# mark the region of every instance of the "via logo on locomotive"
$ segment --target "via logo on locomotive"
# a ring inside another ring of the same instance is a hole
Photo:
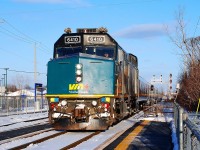
[[[78,93],[78,89],[79,90],[83,93],[88,93],[89,86],[87,85],[89,84],[69,84],[69,93]]]

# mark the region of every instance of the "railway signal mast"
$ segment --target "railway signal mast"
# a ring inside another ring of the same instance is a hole
[[[162,80],[162,75],[160,75],[160,78],[156,78],[154,74],[153,77],[151,81],[151,87],[150,92],[151,90],[152,96],[153,94],[155,98],[155,94],[156,96],[158,94],[158,90],[156,89],[154,85],[157,84],[162,84],[163,83]]]
[[[151,80],[151,84],[154,84],[158,83],[162,84],[162,75],[160,75],[160,78],[156,78],[154,74],[153,76],[153,79]]]
[[[167,82],[163,82],[162,79],[162,75],[160,75],[160,78],[155,78],[155,75],[153,75],[153,77],[151,81],[151,85],[155,86],[153,85],[156,84],[163,84],[167,85],[167,94],[170,98],[172,94],[172,75],[170,72],[169,79]]]
[[[169,84],[168,88],[169,86],[168,93],[169,97],[171,97],[172,89],[172,74],[170,72],[169,79]]]

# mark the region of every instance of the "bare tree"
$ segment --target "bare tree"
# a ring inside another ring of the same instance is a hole
[[[172,42],[177,46],[180,51],[181,56],[184,68],[179,76],[179,82],[181,86],[180,92],[178,96],[178,102],[185,107],[191,110],[193,110],[197,103],[199,98],[200,98],[200,44],[200,37],[193,37],[188,35],[186,31],[186,24],[184,21],[184,13],[183,9],[179,9],[179,11],[176,16],[177,23],[174,34],[173,35],[169,34],[168,34]]]
[[[17,91],[17,89],[16,85],[11,85],[10,83],[7,87],[8,92],[13,92]]]
[[[28,77],[26,77],[22,75],[18,74],[17,76],[16,74],[15,80],[14,78],[13,83],[17,86],[18,90],[19,88],[20,90],[25,88],[29,86],[26,85],[29,85],[29,81]]]

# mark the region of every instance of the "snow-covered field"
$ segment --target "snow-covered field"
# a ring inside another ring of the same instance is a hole
[[[100,134],[97,135],[87,141],[82,143],[73,149],[80,150],[92,150],[97,148],[101,149],[102,144],[107,142],[109,140],[114,139],[115,135],[117,134],[121,134],[126,130],[132,126],[137,122],[141,120],[150,120],[166,122],[171,122],[172,131],[172,137],[174,144],[174,150],[178,149],[177,140],[175,136],[175,133],[172,115],[170,113],[166,116],[160,115],[157,117],[149,116],[145,118],[140,116],[144,112],[140,112],[139,116],[137,115],[129,118],[129,119],[121,121],[121,122],[105,131]],[[87,132],[83,132],[83,134],[72,133],[68,132],[70,133],[65,134],[58,138],[49,140],[42,143],[29,145],[26,149],[38,149],[42,150],[51,149],[58,149],[65,145],[69,144],[84,136],[90,134]],[[24,122],[22,121],[29,120],[39,118],[43,118],[48,115],[46,114],[48,113],[35,113],[31,114],[16,115],[4,117],[0,117],[0,126],[7,124],[16,123],[11,126],[8,126],[0,127],[0,132],[10,130],[11,128],[15,128],[22,127],[26,125],[31,124],[31,122]],[[50,135],[59,131],[49,131],[51,132],[43,133],[39,134],[39,135],[23,139],[15,140],[11,142],[0,145],[0,150],[3,150],[11,148],[17,145],[19,145],[23,143],[32,141],[42,137]]]

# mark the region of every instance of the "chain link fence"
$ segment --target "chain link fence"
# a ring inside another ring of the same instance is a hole
[[[181,107],[176,103],[174,105],[174,121],[176,129],[177,136],[179,143],[179,149],[182,150],[200,150],[200,115],[196,114],[191,114],[184,112],[183,108]]]
[[[12,115],[15,114],[30,113],[46,111],[48,111],[48,102],[46,98],[41,96],[37,96],[35,101],[35,97],[33,96],[0,96],[0,116]]]

